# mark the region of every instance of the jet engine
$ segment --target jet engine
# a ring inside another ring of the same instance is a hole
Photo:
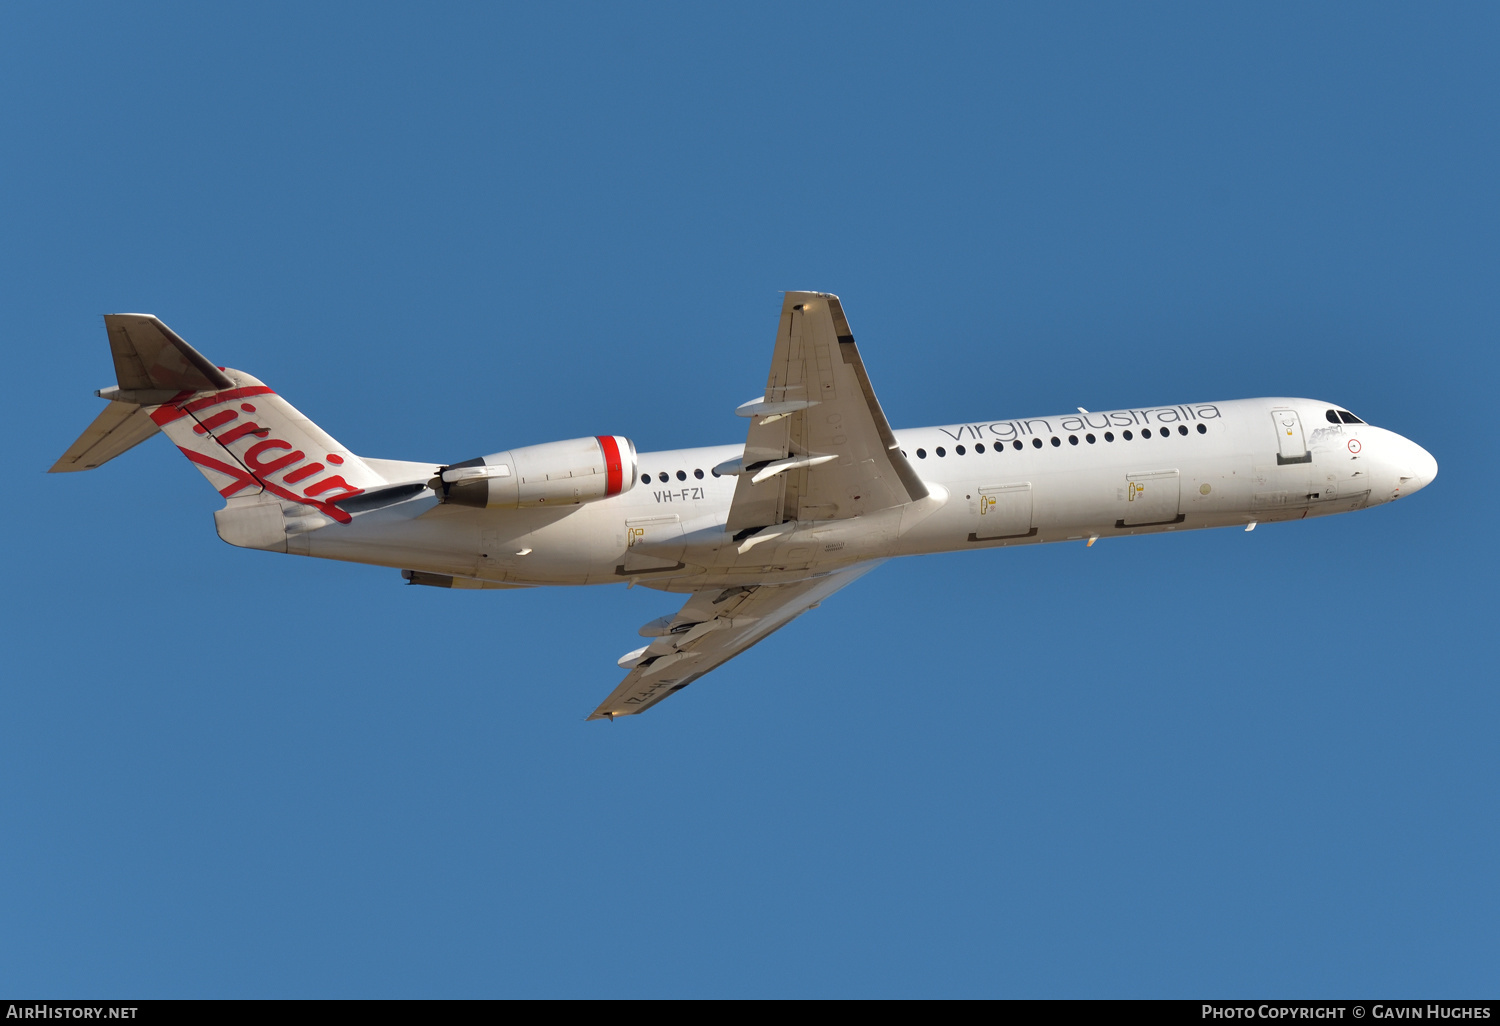
[[[511,508],[574,505],[606,498],[628,491],[635,483],[637,467],[636,448],[629,439],[619,436],[596,436],[524,447],[445,466],[432,484],[443,502],[479,508]]]

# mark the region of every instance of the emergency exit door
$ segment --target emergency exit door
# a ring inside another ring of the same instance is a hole
[[[1117,528],[1181,523],[1185,518],[1180,509],[1180,475],[1176,469],[1132,473],[1127,475],[1126,486],[1120,493],[1122,514],[1116,522]]]
[[[1033,514],[1032,487],[1030,481],[1003,485],[985,486],[978,489],[979,505],[977,526],[970,539],[979,540],[1027,536],[1033,533],[1032,518]]]
[[[681,557],[685,547],[684,532],[679,515],[672,514],[627,519],[625,523],[626,547],[622,561],[615,571],[619,576],[635,576],[683,568]]]

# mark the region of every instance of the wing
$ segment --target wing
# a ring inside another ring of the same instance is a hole
[[[925,498],[929,492],[900,450],[872,388],[839,299],[829,293],[789,292],[785,297],[764,398],[743,405],[738,412],[751,418],[744,456],[737,466],[720,467],[740,474],[725,528],[731,533],[796,520],[824,520],[848,518]]]
[[[877,561],[852,567],[818,578],[788,584],[709,589],[695,593],[674,616],[662,618],[643,627],[640,634],[655,637],[650,644],[623,657],[620,665],[632,667],[630,673],[587,719],[594,720],[641,713],[758,642],[878,565]]]

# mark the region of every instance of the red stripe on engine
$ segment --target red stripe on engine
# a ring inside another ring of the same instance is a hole
[[[606,497],[618,494],[622,491],[623,481],[623,474],[620,454],[618,444],[613,436],[595,436],[605,457],[607,474],[606,491]]]

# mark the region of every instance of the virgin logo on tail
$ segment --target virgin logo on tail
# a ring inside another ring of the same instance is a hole
[[[250,488],[266,490],[281,498],[310,506],[337,522],[347,524],[353,517],[334,503],[365,493],[363,489],[349,484],[340,473],[324,473],[345,462],[336,452],[323,455],[321,463],[282,439],[270,437],[272,430],[242,416],[257,413],[254,404],[242,400],[275,393],[265,385],[231,389],[185,403],[183,395],[151,412],[152,419],[161,427],[187,416],[196,422],[192,432],[218,444],[236,463],[230,464],[207,454],[179,445],[180,451],[193,462],[231,478],[230,483],[219,490],[226,499]],[[255,440],[237,456],[230,446],[247,439]],[[205,411],[239,401],[239,407],[205,415]],[[280,473],[279,483],[270,479]],[[289,486],[300,486],[300,494]]]

